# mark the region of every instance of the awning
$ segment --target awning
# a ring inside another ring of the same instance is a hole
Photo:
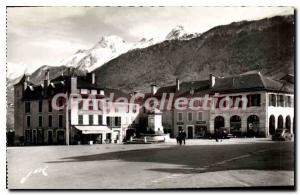
[[[83,132],[81,133],[84,134],[96,134],[107,133],[111,133],[112,131],[109,127],[105,126],[75,126],[75,128]]]

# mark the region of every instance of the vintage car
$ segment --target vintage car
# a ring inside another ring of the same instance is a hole
[[[290,131],[291,130],[285,129],[279,128],[281,129],[276,129],[275,133],[272,136],[272,140],[283,141],[291,141],[293,138],[293,136]]]
[[[218,138],[221,139],[228,139],[233,137],[233,136],[230,132],[229,134],[229,129],[225,127],[222,127],[217,130],[218,132],[218,136],[219,134]]]

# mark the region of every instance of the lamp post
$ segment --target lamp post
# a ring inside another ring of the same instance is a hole
[[[69,138],[70,134],[69,119],[69,103],[67,100],[66,107],[66,144],[68,147],[70,143],[68,142],[70,142]],[[66,92],[66,98],[68,98],[68,92]]]

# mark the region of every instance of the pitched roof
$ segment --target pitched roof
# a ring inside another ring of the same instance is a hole
[[[113,99],[113,101],[119,98],[127,98],[125,99],[130,100],[131,96],[128,94],[120,90],[116,89],[104,88],[105,97],[109,98],[111,94],[114,94]]]
[[[163,94],[164,93],[175,93],[176,91],[176,85],[171,85],[173,86],[168,86],[160,87],[155,94],[156,95],[158,96]]]
[[[217,78],[216,81],[215,85],[213,87],[212,92],[228,93],[237,92],[258,91],[272,91],[277,92],[292,93],[294,92],[293,85],[290,85],[280,81],[278,81],[262,75],[259,73],[256,73],[252,74],[248,74],[231,77],[221,78]]]
[[[280,80],[290,82],[288,83],[294,84],[294,75],[290,74],[287,74],[280,79]]]
[[[181,95],[188,93],[190,93],[191,90],[195,91],[193,92],[198,92],[209,89],[210,88],[210,84],[209,80],[199,80],[201,81],[197,81],[183,82],[181,83],[180,86],[179,90],[176,95],[178,96]]]
[[[104,89],[98,86],[96,85],[98,84],[94,84],[90,82],[86,79],[81,77],[78,77],[77,82],[77,88],[82,89]]]

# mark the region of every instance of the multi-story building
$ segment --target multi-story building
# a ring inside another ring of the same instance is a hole
[[[164,93],[175,98],[171,100],[172,104],[172,108],[166,111],[162,109],[163,123],[164,128],[167,127],[172,129],[171,136],[175,137],[180,130],[186,131],[188,138],[199,138],[208,135],[214,134],[216,129],[223,127],[227,128],[230,132],[236,136],[254,136],[265,137],[273,134],[276,128],[285,128],[293,130],[294,116],[294,108],[293,104],[294,98],[294,87],[292,75],[286,76],[280,80],[276,80],[262,75],[259,73],[246,74],[232,77],[221,78],[217,78],[211,75],[209,80],[180,83],[177,79],[176,85],[171,86],[167,86],[157,89],[152,97],[158,96],[162,97]],[[184,97],[187,101],[180,104],[186,109],[179,109],[175,107],[176,101]]]
[[[128,103],[130,96],[118,90],[103,88],[98,87],[95,83],[95,75],[91,74],[84,76],[73,76],[69,75],[61,76],[51,80],[49,78],[49,73],[47,73],[43,84],[36,85],[30,82],[28,77],[24,76],[14,87],[15,99],[14,101],[15,109],[14,115],[15,119],[15,143],[22,142],[26,144],[65,144],[86,143],[90,141],[101,143],[106,142],[111,142],[116,143],[122,141],[128,129],[137,121],[138,109],[138,105],[134,103]]]
[[[276,128],[286,128],[290,130],[293,130],[294,112],[294,86],[292,82],[288,82],[285,80],[276,80],[266,77],[259,73],[249,74],[232,77],[222,78],[217,78],[215,84],[212,89],[212,94],[215,101],[215,108],[210,110],[210,118],[209,127],[211,134],[216,129],[223,127],[229,128],[231,132],[237,135],[248,136],[254,136],[265,137],[273,134]],[[237,99],[243,98],[247,99],[243,108],[242,103],[236,103]],[[224,109],[220,109],[220,104],[222,103],[226,105],[223,105]],[[230,100],[231,101],[231,105],[226,106]]]

